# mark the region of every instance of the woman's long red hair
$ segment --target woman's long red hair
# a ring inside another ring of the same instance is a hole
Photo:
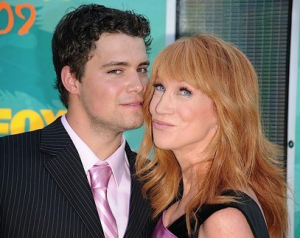
[[[215,105],[218,121],[218,129],[207,150],[209,159],[213,156],[210,168],[206,174],[200,190],[186,208],[188,225],[190,231],[190,219],[195,217],[194,213],[201,204],[226,202],[228,199],[220,195],[223,190],[231,189],[251,188],[257,196],[263,210],[271,237],[286,237],[287,229],[286,187],[284,172],[281,165],[281,156],[279,148],[269,141],[265,136],[261,125],[258,80],[256,72],[248,59],[237,47],[214,36],[204,34],[179,39],[164,49],[155,59],[152,69],[152,78],[146,91],[144,104],[145,126],[145,133],[138,156],[136,165],[138,177],[144,182],[143,192],[151,201],[155,216],[157,216],[172,203],[178,194],[181,177],[181,169],[172,151],[163,150],[155,147],[152,138],[152,127],[151,116],[149,112],[149,106],[153,93],[153,84],[158,76],[163,74],[175,80],[184,80],[211,98]],[[152,160],[146,159],[152,154]]]

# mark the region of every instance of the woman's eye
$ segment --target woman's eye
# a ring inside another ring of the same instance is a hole
[[[192,94],[192,92],[186,88],[180,88],[180,94],[184,96],[191,96]]]
[[[165,87],[164,89],[163,85],[159,84],[155,84],[153,85],[155,89],[155,90],[160,91],[165,91]]]
[[[121,73],[123,71],[116,69],[115,70],[111,70],[107,73],[112,74],[116,74],[116,75]]]

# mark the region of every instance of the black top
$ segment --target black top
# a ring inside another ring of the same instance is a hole
[[[197,213],[198,222],[198,226],[197,230],[199,230],[200,225],[210,216],[214,213],[222,209],[229,208],[229,207],[239,209],[237,210],[241,211],[246,218],[255,238],[269,238],[269,236],[265,221],[262,213],[259,207],[255,201],[246,194],[242,192],[238,192],[231,190],[227,190],[229,191],[224,192],[223,195],[235,197],[238,202],[232,202],[223,204],[205,205],[202,206]],[[183,238],[188,237],[188,233],[186,223],[185,214],[179,218],[172,224],[168,228],[169,231],[173,233],[176,237]],[[198,237],[198,233],[197,231],[193,237]]]

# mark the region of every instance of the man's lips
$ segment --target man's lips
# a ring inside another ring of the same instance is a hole
[[[155,127],[157,129],[161,129],[173,127],[174,125],[168,122],[162,121],[155,119],[153,119],[152,122],[153,127]]]
[[[128,106],[137,107],[141,107],[143,105],[143,101],[133,101],[129,102],[121,103],[122,106]]]

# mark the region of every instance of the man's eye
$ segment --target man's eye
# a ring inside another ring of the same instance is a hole
[[[116,69],[115,70],[111,70],[107,73],[112,74],[119,74],[123,71]]]
[[[140,68],[139,67],[138,72],[143,73],[147,73],[148,71],[148,69],[146,68]]]
[[[163,85],[159,84],[155,84],[153,85],[155,89],[155,90],[160,91],[165,91],[165,89]]]

